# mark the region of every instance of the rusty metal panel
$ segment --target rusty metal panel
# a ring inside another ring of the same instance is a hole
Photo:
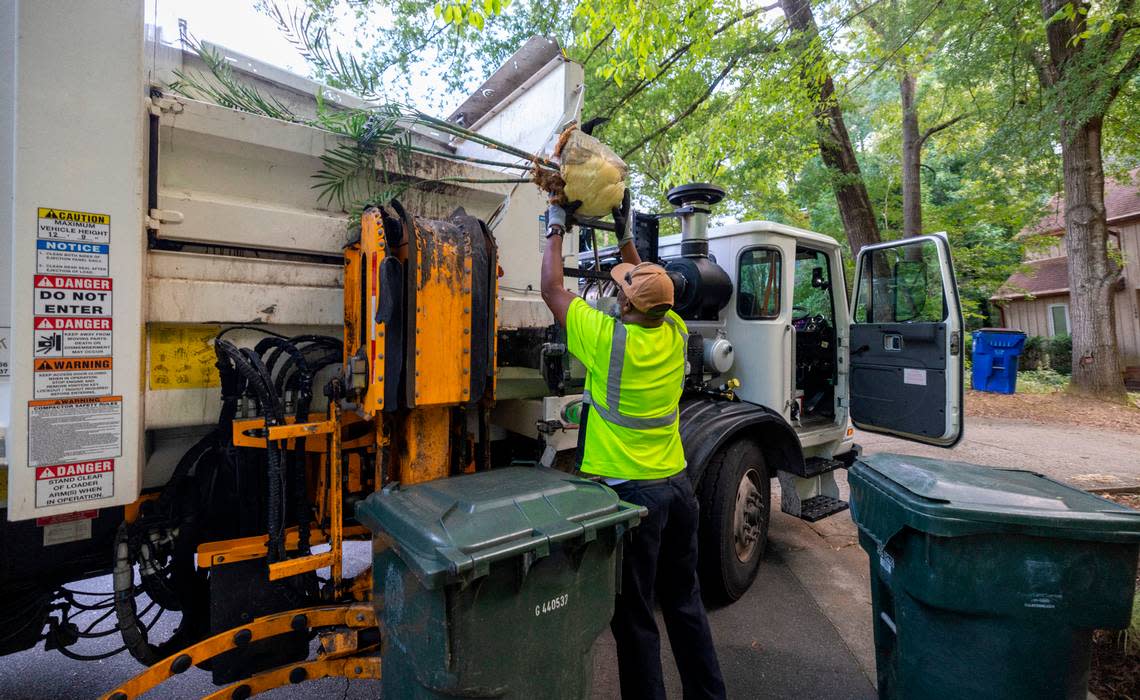
[[[459,404],[470,400],[472,296],[472,260],[471,241],[461,228],[447,222],[418,219],[409,236],[409,261],[415,261],[408,269],[409,305],[414,305],[414,313],[410,313],[409,337],[413,338],[414,352],[408,359],[407,397],[409,406],[421,407]]]

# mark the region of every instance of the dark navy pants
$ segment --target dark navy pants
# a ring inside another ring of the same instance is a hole
[[[685,699],[725,699],[725,689],[697,579],[697,555],[698,505],[687,475],[683,472],[665,481],[647,484],[631,480],[613,487],[622,499],[648,508],[648,516],[632,531],[624,549],[621,589],[617,597],[611,628],[616,641],[621,691],[623,700],[646,698],[662,700],[666,697],[662,672],[659,632],[654,615],[654,600],[660,605],[672,649],[681,677]]]

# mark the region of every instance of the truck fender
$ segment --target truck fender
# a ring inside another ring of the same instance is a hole
[[[804,471],[804,459],[799,440],[793,428],[781,415],[766,407],[742,401],[737,402],[703,398],[681,402],[679,426],[690,479],[697,490],[710,461],[719,449],[739,437],[749,437],[760,447],[771,470],[769,477],[774,477],[776,468],[796,473]]]

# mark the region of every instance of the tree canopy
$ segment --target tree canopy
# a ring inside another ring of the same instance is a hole
[[[975,325],[990,321],[987,299],[1020,263],[1022,242],[1014,236],[1039,216],[1047,199],[1062,189],[1060,112],[1075,115],[1104,112],[1104,157],[1109,175],[1127,172],[1140,158],[1140,123],[1134,118],[1138,83],[1128,61],[1140,61],[1140,23],[1132,0],[1062,4],[1048,17],[1041,4],[1022,0],[983,0],[971,3],[942,0],[823,0],[810,4],[818,32],[794,31],[779,3],[763,5],[750,0],[635,0],[306,0],[314,26],[331,26],[331,18],[352,12],[358,26],[351,54],[384,78],[384,91],[399,93],[421,80],[424,61],[438,67],[436,97],[470,91],[531,35],[553,36],[586,69],[587,85],[583,119],[607,119],[595,132],[630,163],[636,200],[642,208],[665,209],[664,191],[686,181],[715,181],[729,191],[721,216],[771,219],[821,231],[846,242],[845,221],[834,191],[856,177],[865,188],[880,237],[891,240],[904,234],[904,157],[908,115],[920,150],[917,199],[923,231],[946,231],[954,246],[968,314]],[[838,175],[821,157],[817,119],[821,108],[841,113],[858,163],[858,175]],[[1047,27],[1077,17],[1084,20],[1074,40],[1087,48],[1062,80],[1042,80],[1042,60],[1048,56]],[[316,77],[338,78],[317,61]],[[831,93],[821,97],[821,84],[833,80]]]

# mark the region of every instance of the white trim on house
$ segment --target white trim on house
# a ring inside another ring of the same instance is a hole
[[[1068,335],[1071,331],[1071,327],[1069,313],[1069,307],[1068,303],[1048,304],[1047,311],[1047,316],[1049,333],[1050,337],[1054,337],[1058,335],[1055,326],[1054,313],[1054,309],[1059,307],[1064,309],[1064,323],[1065,327],[1063,335]]]

